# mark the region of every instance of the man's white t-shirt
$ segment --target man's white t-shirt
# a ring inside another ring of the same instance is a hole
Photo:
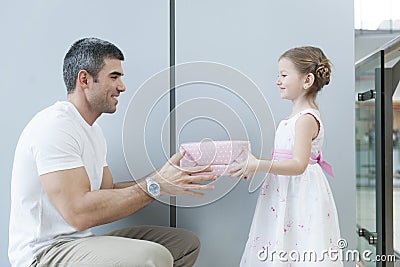
[[[64,101],[56,103],[38,113],[28,124],[23,131],[18,142],[16,149],[12,174],[11,191],[11,206],[9,236],[9,258],[12,266],[29,266],[34,259],[35,255],[50,245],[60,241],[71,240],[92,235],[89,230],[79,232],[66,222],[49,200],[42,187],[39,176],[48,173],[56,171],[75,168],[84,166],[89,178],[92,191],[99,189],[102,181],[103,169],[106,165],[106,143],[100,127],[95,123],[91,126],[86,122],[72,103]]]

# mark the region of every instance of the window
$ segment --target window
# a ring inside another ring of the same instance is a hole
[[[400,0],[354,0],[355,24],[355,29],[368,30],[381,30],[385,31],[400,30]]]

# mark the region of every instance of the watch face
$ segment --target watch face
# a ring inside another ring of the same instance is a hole
[[[152,183],[154,184],[150,184],[148,190],[149,188],[149,192],[154,195],[157,195],[159,192],[159,185]]]

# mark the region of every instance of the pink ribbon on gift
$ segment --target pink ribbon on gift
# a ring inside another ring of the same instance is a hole
[[[333,177],[334,177],[333,169],[331,165],[327,162],[322,159],[322,152],[320,152],[317,156],[311,155],[309,160],[309,164],[319,164],[322,169],[328,174]],[[280,160],[285,160],[292,159],[293,157],[292,152],[291,150],[281,149],[277,149],[272,151],[273,159]]]

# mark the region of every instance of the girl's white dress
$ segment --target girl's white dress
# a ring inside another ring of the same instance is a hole
[[[269,174],[262,186],[255,211],[249,235],[241,261],[240,266],[244,267],[271,266],[342,266],[341,256],[345,241],[340,239],[340,233],[337,213],[332,193],[324,172],[319,164],[309,164],[304,173],[298,176],[288,176]],[[315,156],[320,155],[324,137],[324,127],[316,111],[312,109],[307,109],[286,120],[281,121],[277,129],[275,139],[275,150],[293,150],[295,133],[295,124],[298,118],[305,114],[312,114],[320,124],[318,136],[312,141],[311,154]]]

